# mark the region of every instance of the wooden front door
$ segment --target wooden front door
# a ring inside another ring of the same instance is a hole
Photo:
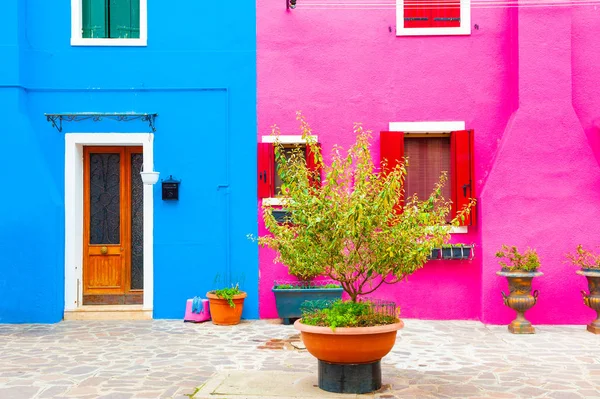
[[[142,147],[84,147],[84,248],[83,271],[83,305],[93,305],[142,304],[143,300],[143,186],[140,173],[143,161]]]

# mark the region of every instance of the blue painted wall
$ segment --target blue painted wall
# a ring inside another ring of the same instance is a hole
[[[256,141],[256,46],[254,2],[202,2],[182,0],[178,4],[148,0],[148,47],[70,47],[70,3],[39,0],[19,0],[5,6],[4,24],[0,28],[0,136],[3,146],[0,167],[5,173],[0,205],[0,322],[56,322],[61,320],[64,307],[64,134],[70,132],[148,132],[148,125],[141,122],[67,123],[62,134],[45,121],[43,113],[64,112],[157,112],[155,143],[155,167],[164,179],[171,174],[182,181],[179,202],[161,201],[160,184],[154,185],[154,318],[182,318],[186,299],[215,288],[214,281],[218,274],[223,283],[240,281],[248,294],[244,311],[245,318],[258,318],[258,261],[256,245],[246,239],[246,233],[256,233],[255,187]]]

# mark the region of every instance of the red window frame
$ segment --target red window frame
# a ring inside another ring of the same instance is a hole
[[[454,218],[459,210],[469,203],[471,198],[476,198],[475,188],[474,161],[474,130],[462,130],[450,132],[451,148],[451,167],[449,183],[451,186],[451,197],[452,203],[451,216]],[[392,168],[403,161],[404,153],[404,132],[381,131],[380,136],[381,160],[387,160],[388,168]],[[463,226],[475,225],[476,218],[476,209],[472,208],[469,215],[459,224]]]
[[[258,182],[257,184],[258,198],[271,198],[275,197],[275,172],[276,174],[275,164],[274,147],[273,143],[259,143],[258,145],[257,174]],[[315,162],[314,155],[309,146],[306,146],[306,163],[309,170],[318,171],[318,176],[322,175],[319,165]],[[320,185],[320,177],[318,181],[311,182],[316,185]],[[320,143],[316,143],[317,148],[321,148]],[[296,143],[303,146],[305,143]]]

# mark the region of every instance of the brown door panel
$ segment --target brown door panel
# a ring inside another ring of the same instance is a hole
[[[142,152],[141,147],[105,147],[84,147],[84,215],[83,304],[125,304],[138,303],[143,294],[142,290],[131,291],[131,190],[132,168],[132,154]]]

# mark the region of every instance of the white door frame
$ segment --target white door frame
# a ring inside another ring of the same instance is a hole
[[[153,145],[154,135],[150,133],[67,133],[65,137],[65,307],[64,311],[73,311],[81,306],[83,294],[82,290],[83,240],[83,146],[143,146],[143,166],[145,171],[153,171]],[[143,281],[144,285],[143,298],[143,310],[151,311],[153,307],[153,186],[144,184],[143,193],[143,241],[144,245],[143,254]]]

